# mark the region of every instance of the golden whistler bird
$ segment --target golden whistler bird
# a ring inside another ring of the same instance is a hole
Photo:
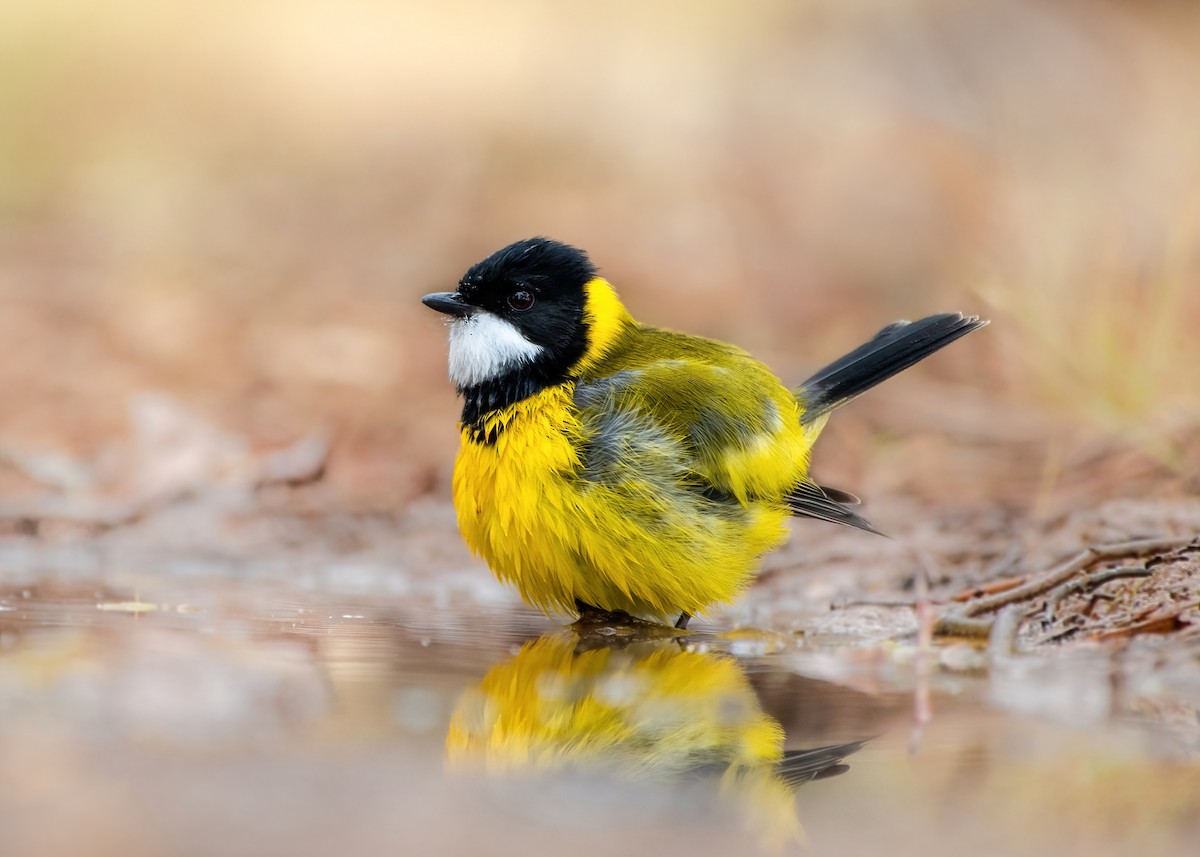
[[[855,496],[819,485],[808,476],[809,453],[830,411],[987,322],[954,312],[891,325],[791,390],[764,365],[730,344],[639,324],[582,250],[542,237],[515,242],[469,268],[453,292],[425,295],[422,302],[449,317],[449,375],[462,398],[461,447],[453,478],[454,500],[463,537],[501,579],[515,584],[526,601],[548,612],[620,612],[685,626],[691,616],[716,603],[729,602],[750,582],[762,555],[786,539],[786,518],[795,514],[873,530],[854,510]]]

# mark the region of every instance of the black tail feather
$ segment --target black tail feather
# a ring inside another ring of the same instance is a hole
[[[927,317],[914,322],[898,321],[883,328],[870,340],[817,372],[802,384],[797,394],[804,407],[801,421],[806,425],[970,332],[989,323],[974,316],[964,316],[960,313],[947,313]]]
[[[851,508],[859,504],[858,498],[847,492],[822,486],[810,481],[804,481],[787,495],[786,501],[791,512],[796,516],[809,517],[854,527],[874,534],[883,535],[866,520]]]

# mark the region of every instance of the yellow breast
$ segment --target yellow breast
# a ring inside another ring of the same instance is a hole
[[[604,608],[658,619],[699,612],[712,603],[731,600],[746,584],[756,568],[758,557],[784,540],[787,512],[779,503],[750,503],[732,513],[708,516],[696,514],[697,495],[680,487],[671,492],[638,484],[635,469],[620,486],[591,483],[580,477],[580,452],[588,441],[571,399],[575,388],[569,383],[548,388],[485,419],[485,433],[498,429],[494,444],[481,443],[472,429],[464,429],[453,485],[460,528],[468,545],[486,560],[497,576],[516,585],[527,602],[547,611],[573,612],[576,599]]]
[[[579,423],[569,406],[570,388],[564,386],[548,388],[514,405],[489,414],[483,423],[484,434],[496,433],[495,443],[487,444],[475,440],[475,429],[463,427],[461,452],[456,463],[453,490],[460,527],[468,545],[488,559],[511,556],[511,562],[504,563],[504,568],[518,568],[521,556],[537,550],[537,544],[517,545],[515,539],[524,540],[531,532],[533,522],[541,518],[546,491],[561,493],[563,480],[578,467]]]

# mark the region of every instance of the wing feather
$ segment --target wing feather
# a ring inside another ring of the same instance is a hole
[[[604,376],[579,380],[574,394],[588,438],[584,448],[584,473],[596,479],[625,468],[643,469],[641,453],[652,440],[655,448],[671,447],[678,465],[677,478],[686,486],[712,497],[727,497],[742,504],[763,499],[778,502],[804,477],[810,444],[799,418],[799,409],[792,393],[761,364],[742,352],[720,343],[712,343],[714,354],[690,353],[675,346],[662,349],[657,353],[682,354],[671,359],[626,360],[626,367]]]

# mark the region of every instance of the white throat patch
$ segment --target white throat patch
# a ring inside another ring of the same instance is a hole
[[[514,325],[496,315],[485,311],[480,311],[471,316],[454,320],[451,324],[449,336],[449,377],[459,388],[467,388],[501,376],[523,364],[534,361],[544,351],[542,347],[529,341]]]

